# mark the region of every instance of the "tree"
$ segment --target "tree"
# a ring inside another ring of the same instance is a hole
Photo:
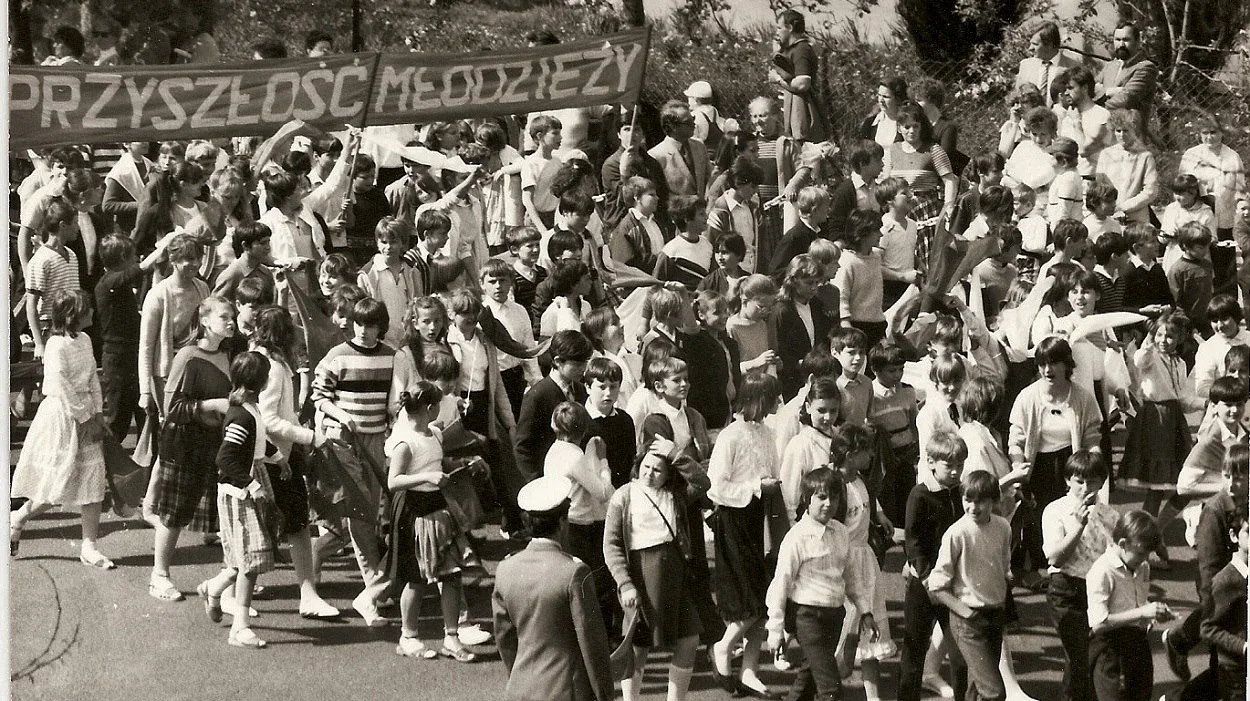
[[[959,61],[968,59],[979,46],[1000,44],[1004,31],[1019,19],[1020,4],[1019,0],[899,0],[897,8],[904,27],[922,59],[938,61]],[[869,0],[872,5],[877,0]]]
[[[1217,79],[1216,75],[1234,51],[1240,36],[1250,24],[1250,2],[1234,0],[1118,0],[1117,6],[1122,18],[1133,22],[1143,30],[1143,38],[1152,58],[1160,68],[1163,83],[1173,96],[1184,96],[1204,90]]]

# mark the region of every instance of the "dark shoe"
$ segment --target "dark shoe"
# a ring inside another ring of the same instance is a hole
[[[716,684],[736,698],[742,695],[739,691],[741,687],[737,680],[723,674],[717,669],[714,654],[712,649],[712,645],[707,645],[707,655],[712,675]]]
[[[1164,645],[1168,665],[1172,672],[1180,679],[1184,681],[1189,681],[1192,675],[1190,669],[1187,655],[1181,651],[1175,642],[1173,636],[1176,630],[1170,629],[1164,631],[1162,635],[1162,641]]]

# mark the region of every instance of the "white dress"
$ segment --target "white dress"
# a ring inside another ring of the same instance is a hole
[[[11,496],[27,498],[34,502],[76,506],[102,502],[105,492],[105,469],[101,442],[82,443],[79,438],[80,424],[102,411],[102,397],[91,341],[85,333],[79,333],[74,337],[55,335],[48,339],[45,350],[43,391],[46,396],[37,411],[25,440],[13,479]]]
[[[885,588],[877,585],[881,572],[876,556],[868,542],[870,520],[869,495],[862,478],[846,485],[846,514],[844,523],[847,528],[850,546],[846,566],[846,570],[853,570],[862,590],[873,591],[871,609],[860,614],[872,613],[879,632],[877,643],[870,642],[866,636],[860,638],[856,656],[857,662],[867,659],[884,660],[896,655],[899,650],[890,635],[888,612],[885,596]]]

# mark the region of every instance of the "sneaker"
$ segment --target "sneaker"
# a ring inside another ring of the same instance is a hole
[[[437,656],[436,652],[426,646],[419,638],[402,636],[399,640],[395,653],[401,656],[419,659],[432,659]]]
[[[1188,681],[1192,677],[1187,654],[1181,651],[1174,640],[1174,629],[1165,629],[1162,634],[1162,640],[1166,655],[1168,666],[1177,677],[1184,681]]]
[[[458,628],[458,639],[465,645],[473,646],[485,644],[491,640],[492,636],[490,632],[484,630],[477,623],[472,625],[464,625]]]

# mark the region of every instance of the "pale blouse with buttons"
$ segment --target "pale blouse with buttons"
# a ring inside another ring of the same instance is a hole
[[[751,422],[738,418],[718,436],[710,458],[708,476],[712,484],[707,494],[714,504],[741,509],[762,495],[761,480],[769,478],[778,479],[780,472],[780,463],[772,430],[761,423]]]

